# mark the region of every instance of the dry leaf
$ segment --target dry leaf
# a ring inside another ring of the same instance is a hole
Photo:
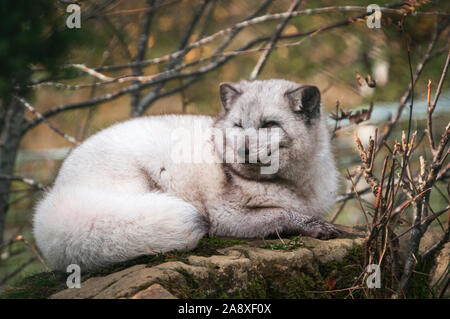
[[[326,287],[328,291],[329,291],[333,290],[336,284],[336,280],[335,279],[331,277],[327,277],[325,280],[326,284]]]

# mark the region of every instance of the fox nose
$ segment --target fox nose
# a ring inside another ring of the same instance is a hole
[[[239,148],[238,151],[239,156],[246,159],[246,162],[250,153],[249,146],[250,143],[249,142],[248,136],[247,138],[246,136],[244,145]]]
[[[248,147],[247,146],[243,146],[239,148],[238,151],[239,156],[243,158],[248,156],[250,152]]]

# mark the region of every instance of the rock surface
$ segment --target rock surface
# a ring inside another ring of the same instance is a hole
[[[218,249],[210,256],[191,255],[181,261],[169,261],[150,267],[144,264],[134,266],[104,276],[92,277],[82,282],[80,288],[67,289],[54,294],[49,298],[132,298],[136,299],[151,298],[248,297],[252,298],[279,297],[297,298],[306,297],[321,297],[320,290],[326,290],[329,276],[333,276],[332,281],[337,282],[336,287],[347,285],[353,281],[362,268],[354,262],[361,259],[363,239],[354,233],[350,238],[342,238],[325,241],[304,237],[293,240],[286,239],[268,240],[252,240],[242,244]],[[349,271],[336,271],[342,267],[343,262]],[[318,295],[312,295],[318,291]]]
[[[176,299],[176,297],[169,292],[163,287],[159,284],[153,284],[148,288],[144,290],[139,292],[131,298],[134,299]]]
[[[446,276],[450,270],[450,243],[446,243],[437,256],[436,259],[435,265],[431,273],[432,277],[430,283],[432,287],[436,287],[442,291],[443,297],[448,298],[450,297],[450,287],[446,281],[445,283]],[[443,287],[447,284],[447,288]]]

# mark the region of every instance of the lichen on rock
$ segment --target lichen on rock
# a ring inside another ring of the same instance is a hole
[[[216,238],[204,239],[203,246],[209,248],[208,252],[197,250],[190,253],[173,253],[170,262],[167,257],[159,259],[163,262],[157,264],[153,263],[136,265],[106,275],[94,276],[82,282],[80,289],[66,289],[52,295],[51,298],[218,298],[330,298],[330,294],[325,292],[327,288],[327,279],[333,275],[337,288],[355,279],[361,270],[354,262],[362,262],[362,238],[342,238],[325,241],[304,237],[298,237],[293,239],[257,240],[236,241]],[[347,277],[343,279],[341,272],[337,272],[339,267],[348,269],[344,272]],[[204,242],[212,241],[214,245],[209,245]]]

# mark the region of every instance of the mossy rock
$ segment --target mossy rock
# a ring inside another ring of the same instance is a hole
[[[204,238],[200,240],[198,245],[194,250],[187,252],[176,251],[154,255],[142,256],[128,261],[115,264],[101,269],[94,272],[86,273],[82,274],[82,279],[86,280],[93,277],[105,276],[113,273],[118,272],[136,265],[144,264],[148,267],[154,266],[171,261],[186,261],[188,256],[195,254],[201,256],[210,256],[217,253],[218,249],[240,244],[246,244],[245,240],[233,238],[226,238],[213,237],[209,238]],[[4,289],[0,295],[0,299],[13,299],[17,298],[22,299],[48,298],[51,295],[67,288],[66,284],[67,274],[56,271],[44,272],[32,275],[12,286]]]
[[[268,240],[263,239],[251,240],[224,238],[203,238],[195,250],[188,252],[172,252],[150,256],[143,256],[139,258],[102,269],[94,273],[82,274],[81,289],[66,289],[65,281],[67,274],[54,272],[38,274],[25,279],[19,284],[6,290],[1,298],[138,298],[149,294],[141,293],[155,284],[162,289],[167,290],[167,295],[183,298],[336,298],[345,297],[345,293],[329,293],[330,282],[334,283],[333,289],[343,289],[349,287],[360,273],[363,259],[362,239],[358,238],[323,241],[311,238],[294,237],[282,239]]]

